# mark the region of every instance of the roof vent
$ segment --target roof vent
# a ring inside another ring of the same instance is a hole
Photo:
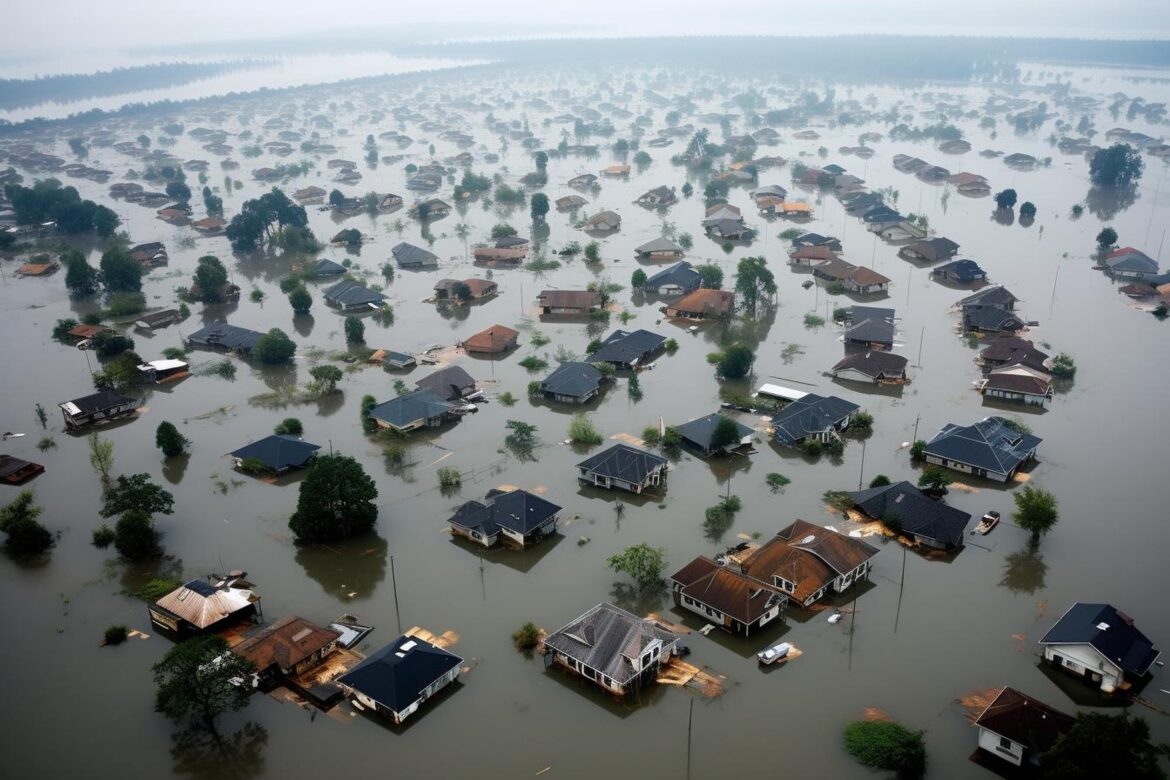
[[[1110,625],[1106,622],[1102,622],[1097,624],[1096,628],[1101,631],[1105,631],[1109,629]]]
[[[400,651],[404,653],[409,651],[413,649],[417,646],[417,642],[412,640],[405,643],[400,647]]]
[[[815,535],[809,534],[801,540],[800,544],[809,544],[815,541]]]

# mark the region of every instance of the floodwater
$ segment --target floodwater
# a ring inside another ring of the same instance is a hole
[[[797,518],[840,526],[821,494],[828,489],[854,489],[880,472],[894,479],[916,479],[902,442],[928,437],[948,422],[969,423],[1004,408],[987,406],[971,387],[980,374],[948,308],[967,292],[937,285],[926,270],[896,258],[896,248],[875,239],[831,197],[792,185],[790,167],[761,175],[761,184],[780,183],[815,203],[815,219],[801,227],[842,238],[846,259],[871,266],[894,280],[886,304],[898,309],[900,352],[912,362],[912,381],[900,394],[835,383],[821,375],[843,355],[833,326],[808,329],[804,313],[848,304],[789,271],[779,234],[793,223],[757,218],[745,188],[730,197],[762,234],[750,247],[723,248],[700,234],[703,203],[696,194],[662,216],[631,204],[644,191],[660,184],[682,185],[686,173],[668,163],[673,148],[647,150],[656,159],[628,181],[606,179],[581,216],[609,207],[623,215],[618,234],[602,240],[602,263],[590,267],[579,257],[539,276],[525,270],[495,271],[500,296],[454,313],[423,302],[439,278],[480,276],[454,226],[468,224],[470,244],[487,240],[492,224],[509,222],[529,234],[527,207],[502,211],[473,203],[432,224],[440,269],[424,273],[398,271],[388,288],[396,313],[392,326],[365,320],[369,346],[414,352],[431,344],[450,345],[491,323],[520,327],[522,347],[498,359],[457,359],[493,397],[508,391],[520,399],[513,408],[493,401],[456,425],[409,438],[408,465],[387,464],[379,440],[361,434],[359,399],[393,397],[394,376],[372,367],[346,373],[340,393],[317,402],[269,408],[248,400],[307,380],[313,364],[345,348],[341,317],[324,306],[315,283],[312,317],[294,318],[277,282],[289,269],[289,260],[233,259],[224,238],[179,241],[191,233],[159,222],[145,207],[117,203],[134,241],[165,240],[171,264],[150,274],[145,290],[152,304],[171,305],[175,287],[188,284],[197,257],[214,253],[227,261],[243,293],[240,304],[195,311],[189,320],[148,337],[135,333],[136,349],[147,360],[181,344],[181,335],[223,317],[237,326],[286,329],[301,354],[291,369],[238,366],[236,380],[197,375],[171,387],[147,390],[142,418],[101,431],[114,442],[117,473],[148,472],[175,494],[175,515],[158,518],[168,556],[161,571],[186,575],[245,568],[270,619],[296,613],[321,624],[349,611],[377,627],[362,649],[376,650],[403,627],[456,631],[455,652],[477,663],[460,685],[393,730],[364,717],[319,717],[257,695],[243,713],[224,718],[231,739],[221,753],[153,713],[150,667],[171,645],[166,639],[131,640],[117,649],[97,646],[104,628],[113,622],[152,632],[144,604],[122,594],[151,574],[90,545],[90,533],[99,523],[100,482],[88,463],[86,439],[66,435],[52,413],[48,433],[58,445],[39,453],[35,404],[50,408],[91,391],[86,354],[50,340],[52,322],[89,306],[69,301],[60,277],[0,280],[0,317],[6,326],[2,429],[29,435],[4,442],[3,451],[46,464],[32,486],[59,543],[43,566],[0,561],[1,669],[8,704],[1,743],[10,775],[87,776],[300,777],[340,771],[356,775],[391,767],[442,777],[683,777],[688,770],[688,720],[694,702],[690,771],[695,778],[763,771],[794,777],[868,777],[842,750],[841,727],[873,706],[926,735],[932,777],[985,777],[967,758],[976,745],[958,698],[974,691],[1009,684],[1069,712],[1079,687],[1039,670],[1036,640],[1074,600],[1111,601],[1162,647],[1170,640],[1162,581],[1166,504],[1158,489],[1170,472],[1164,435],[1163,390],[1170,382],[1165,324],[1127,304],[1112,281],[1093,268],[1094,237],[1104,223],[1156,256],[1170,216],[1164,165],[1149,157],[1136,202],[1104,222],[1088,209],[1078,221],[1069,211],[1088,191],[1087,164],[1047,142],[1048,131],[1018,137],[1001,123],[994,141],[970,118],[960,123],[974,151],[954,158],[924,144],[877,142],[868,162],[834,151],[884,127],[816,127],[822,138],[805,142],[781,128],[785,142],[759,151],[808,162],[837,162],[876,188],[895,187],[899,208],[928,215],[931,226],[1020,297],[1024,319],[1038,320],[1030,336],[1049,353],[1070,352],[1080,369],[1043,414],[1008,407],[1043,439],[1032,483],[1056,493],[1062,514],[1056,528],[1031,552],[1025,532],[1004,523],[948,560],[931,560],[881,541],[871,582],[840,602],[854,614],[831,626],[822,615],[791,609],[785,623],[750,638],[688,636],[693,662],[727,676],[725,695],[706,701],[678,688],[647,691],[636,701],[616,702],[512,649],[509,634],[529,620],[552,631],[602,599],[700,628],[665,595],[631,593],[623,578],[606,569],[606,558],[641,541],[666,548],[668,572],[756,533],[766,537]],[[778,307],[755,322],[718,323],[692,333],[660,319],[657,303],[624,290],[614,297],[633,316],[626,327],[652,329],[680,340],[680,350],[641,375],[642,401],[630,400],[625,377],[588,411],[606,437],[711,413],[721,401],[706,354],[739,337],[758,350],[755,379],[837,394],[874,414],[874,433],[865,444],[851,439],[841,459],[815,462],[762,441],[753,456],[707,461],[683,452],[661,499],[636,499],[577,487],[574,465],[585,451],[562,444],[572,411],[525,397],[530,375],[517,361],[530,354],[582,353],[591,339],[621,324],[540,321],[533,297],[543,288],[578,288],[598,278],[629,286],[634,247],[658,235],[664,219],[696,237],[691,261],[709,259],[724,267],[727,286],[740,257],[764,253],[779,285]],[[269,484],[235,473],[225,453],[267,433],[285,416],[304,420],[305,439],[354,455],[378,482],[380,517],[375,536],[314,549],[293,545],[286,520],[295,507],[296,477]],[[397,128],[368,122],[369,109],[408,104],[430,118],[438,100],[547,91],[555,84],[573,93],[549,113],[517,103],[492,109],[502,119],[525,116],[547,148],[560,142],[562,124],[544,124],[570,106],[589,101],[598,84],[645,83],[644,73],[436,76],[433,90],[322,91],[318,106],[337,100],[338,152],[316,161],[316,170],[285,185],[330,187],[329,156],[363,160],[365,135]],[[478,552],[446,534],[445,517],[460,503],[503,483],[541,490],[564,508],[561,537],[527,553]],[[992,220],[990,198],[970,199],[895,171],[890,159],[900,151],[989,177],[994,191],[1010,185],[1040,210],[1034,225],[1002,225]],[[344,225],[374,238],[351,258],[372,282],[400,239],[425,246],[418,225],[401,213],[341,221],[310,207],[311,227],[326,240]],[[482,115],[459,111],[476,140],[474,170],[513,181],[532,168],[527,150],[486,130]],[[419,141],[394,165],[360,166],[364,180],[346,193],[404,191],[404,164],[429,159],[428,143],[442,160],[460,150],[408,123],[401,129]],[[872,92],[881,109],[901,100],[904,112],[959,98],[978,111],[988,88],[953,86],[899,90],[840,87],[860,101]],[[1013,509],[1010,488],[977,481],[947,501],[974,515]],[[612,157],[552,159],[545,189],[551,200],[571,192],[564,182],[582,172],[598,172]],[[707,537],[702,510],[729,490],[743,500],[733,527],[720,540]],[[538,425],[542,447],[524,463],[503,448],[508,419]],[[174,421],[191,441],[191,457],[165,463],[153,445],[154,426]],[[751,655],[782,636],[805,653],[785,667],[763,674]],[[1053,163],[1030,173],[978,156],[979,149],[1028,152]],[[586,240],[571,216],[550,212],[548,247]],[[228,216],[267,186],[246,180],[244,189],[223,194]],[[96,148],[88,162],[122,172],[142,165]],[[442,495],[435,471],[451,465],[464,474],[461,490]],[[1150,720],[1154,738],[1170,739],[1170,720],[1139,705],[1131,709]],[[208,157],[188,135],[171,150],[183,159]],[[792,480],[781,494],[766,487],[765,475],[780,471]],[[1164,710],[1165,678],[1155,679],[1145,691]],[[71,181],[88,197],[106,199],[106,186]],[[1165,99],[1162,85],[1130,88],[1150,101]],[[608,99],[646,111],[639,91]],[[45,148],[69,158],[66,129]],[[258,121],[287,100],[254,101]],[[299,160],[242,159],[241,176],[261,165]],[[1118,123],[1103,110],[1095,117],[1100,134]],[[209,123],[197,110],[184,117],[188,129]],[[527,342],[539,330],[552,342],[534,349]],[[487,150],[502,155],[498,167],[481,162]],[[192,352],[196,366],[221,356]],[[403,378],[409,385],[428,372],[419,367]]]

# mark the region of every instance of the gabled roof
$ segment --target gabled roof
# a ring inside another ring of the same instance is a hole
[[[274,434],[244,446],[230,453],[232,457],[242,460],[247,459],[255,459],[260,461],[268,468],[274,470],[303,466],[321,446],[301,440],[295,436]]]
[[[261,671],[275,665],[284,670],[290,670],[340,638],[340,633],[334,630],[320,627],[301,617],[292,616],[284,618],[248,637],[232,648],[233,653],[253,663]]]
[[[1030,340],[1011,336],[995,338],[980,353],[981,360],[1007,364],[1021,364],[1043,369],[1043,363],[1050,357],[1047,353],[1035,348]]]
[[[391,248],[391,253],[399,264],[404,266],[419,265],[428,265],[436,263],[438,259],[436,255],[425,249],[406,242],[402,242]]]
[[[669,285],[676,285],[685,289],[698,285],[701,281],[701,275],[690,262],[683,260],[648,277],[644,287],[654,289]]]
[[[216,346],[231,350],[238,350],[247,351],[254,347],[256,343],[264,334],[255,331],[225,323],[214,323],[187,335],[187,341],[193,344],[207,346]]]
[[[234,582],[228,581],[215,585],[196,578],[181,586],[155,602],[155,606],[200,629],[206,628],[246,608],[261,598],[249,589],[233,587]]]
[[[1074,718],[1012,688],[1005,687],[976,719],[973,724],[1041,754],[1051,749],[1061,735],[1075,724]]]
[[[1031,434],[1017,432],[1007,427],[999,417],[988,417],[976,423],[966,426],[948,424],[928,442],[925,450],[926,454],[977,467],[994,473],[1009,474],[1034,452],[1043,440]]]
[[[359,306],[368,304],[380,305],[386,300],[386,296],[381,293],[372,290],[353,280],[346,279],[341,281],[324,291],[323,296],[326,300],[345,307]]]
[[[608,603],[600,603],[547,637],[545,641],[546,646],[603,673],[620,685],[625,684],[638,674],[630,660],[640,658],[641,653],[656,640],[668,645],[676,641],[679,637],[651,620],[641,618]]]
[[[860,320],[856,320],[845,332],[845,338],[849,340],[880,344],[893,344],[895,336],[896,327],[892,319],[880,318],[865,318]]]
[[[631,332],[619,329],[610,334],[602,343],[602,347],[587,357],[589,363],[608,362],[625,365],[636,365],[665,344],[666,339],[658,334],[642,329]]]
[[[641,484],[654,470],[664,468],[668,462],[665,458],[623,443],[618,443],[577,464],[578,468],[584,469],[597,475],[625,481],[634,484]]]
[[[673,241],[665,237],[659,237],[645,243],[635,248],[635,252],[641,254],[672,252],[676,252],[681,253],[685,251],[682,247]]]
[[[311,276],[323,276],[345,274],[346,268],[340,264],[327,258],[322,258],[312,265],[310,270]]]
[[[477,531],[488,537],[495,536],[502,527],[525,536],[541,526],[561,511],[561,507],[525,490],[514,490],[509,492],[493,492],[482,502],[473,500],[462,504],[448,520],[450,524]]]
[[[417,381],[416,386],[421,389],[431,390],[443,399],[452,400],[462,397],[467,389],[474,388],[476,382],[467,371],[457,365],[438,370]]]
[[[835,374],[841,371],[852,370],[874,379],[885,376],[899,376],[904,375],[908,361],[906,357],[882,350],[857,352],[847,356],[832,367],[830,373]]]
[[[1088,644],[1125,672],[1139,676],[1146,673],[1160,654],[1149,639],[1135,626],[1132,618],[1108,604],[1076,602],[1040,640],[1040,644]]]
[[[497,324],[489,327],[469,337],[462,342],[465,350],[474,351],[501,352],[514,345],[519,332],[511,328]]]
[[[540,388],[542,392],[577,398],[585,397],[598,389],[602,376],[600,371],[590,363],[573,361],[564,363],[559,366],[545,379],[541,383]]]
[[[722,316],[730,313],[733,307],[735,293],[731,291],[708,289],[696,289],[668,307],[667,311],[675,311],[686,314],[693,313],[700,313],[705,315]]]
[[[984,307],[1011,308],[1019,299],[1003,286],[999,285],[994,285],[982,289],[958,301],[956,305],[963,308],[975,305]]]
[[[985,387],[1035,395],[1049,395],[1052,391],[1052,376],[1043,370],[1017,363],[996,368],[990,371],[986,380]]]
[[[936,259],[952,255],[958,250],[959,246],[956,242],[944,237],[933,238],[915,242],[907,247],[907,251],[912,251],[923,255],[928,258]]]
[[[878,549],[863,541],[798,519],[748,555],[741,564],[744,574],[769,583],[775,575],[794,583],[793,597],[802,604],[817,591],[826,586],[838,577],[850,572],[877,554]]]
[[[930,273],[935,276],[948,276],[960,281],[971,281],[986,277],[986,272],[972,259],[959,259],[934,268]]]
[[[364,661],[337,679],[337,682],[374,700],[396,713],[401,712],[419,699],[425,689],[463,662],[462,658],[419,638],[403,635],[390,644],[373,653]]]
[[[795,445],[812,435],[825,433],[839,425],[842,421],[860,408],[858,405],[835,396],[824,397],[810,393],[790,403],[778,412],[772,419],[776,439],[784,444]]]
[[[591,309],[600,305],[600,297],[597,292],[589,290],[542,290],[538,296],[538,300],[542,306],[552,308],[570,308]]]
[[[736,427],[738,436],[737,441],[727,447],[732,448],[740,446],[743,439],[753,434],[753,429],[717,412],[687,422],[677,426],[678,433],[682,436],[683,440],[708,453],[712,448],[711,443],[715,432],[721,420],[726,419],[731,420]]]
[[[1113,251],[1107,255],[1104,261],[1106,266],[1113,271],[1122,271],[1157,274],[1159,269],[1157,262],[1144,253],[1131,247],[1124,247]]]
[[[368,417],[377,420],[381,420],[397,428],[401,428],[420,420],[428,420],[437,418],[452,411],[453,405],[436,393],[427,389],[421,389],[397,397],[379,405],[370,410]]]
[[[892,484],[850,493],[856,505],[870,517],[880,520],[890,519],[896,516],[897,521],[906,533],[923,537],[954,547],[962,544],[964,531],[971,518],[969,514],[930,498],[906,480]]]
[[[987,307],[983,308],[965,308],[962,315],[964,326],[969,329],[976,329],[989,332],[1012,332],[1022,329],[1024,325],[1023,321],[1010,311],[994,307]]]
[[[705,556],[700,556],[671,576],[671,580],[680,586],[680,593],[735,619],[744,624],[750,624],[762,617],[777,599],[788,600],[773,587],[721,566]]]

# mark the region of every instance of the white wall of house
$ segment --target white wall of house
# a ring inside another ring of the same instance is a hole
[[[866,375],[855,369],[844,369],[835,373],[834,377],[838,379],[854,381],[866,383],[876,383],[876,379]]]
[[[1023,760],[1025,747],[984,728],[980,727],[978,744],[980,748],[1016,766],[1020,766]]]
[[[1067,645],[1044,645],[1044,659],[1051,661],[1058,661],[1064,670],[1084,676],[1088,682],[1095,682],[1093,675],[1100,675],[1100,689],[1111,693],[1122,680],[1122,672],[1090,645]]]

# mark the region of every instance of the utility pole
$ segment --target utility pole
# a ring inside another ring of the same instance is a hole
[[[686,768],[686,774],[687,780],[689,780],[691,776],[692,737],[693,723],[693,712],[694,698],[690,696],[689,703],[687,737]]]
[[[916,415],[916,420],[914,429],[914,433],[912,441],[917,441],[917,433],[919,425],[920,419],[920,415]]]
[[[397,623],[398,633],[402,634],[401,621],[398,596],[397,591],[394,558],[393,554],[390,555],[390,560],[392,579],[392,584]]]
[[[900,611],[904,588],[906,564],[906,547],[903,543],[903,553],[902,568],[900,580],[899,592],[894,629],[894,633],[897,633],[900,616]]]
[[[925,330],[925,325],[921,328],[920,339],[920,343],[917,362],[916,367],[921,368],[921,360],[923,347],[923,343]]]
[[[862,443],[862,447],[861,464],[859,472],[858,490],[862,489],[865,458],[866,446],[866,442],[863,438]]]

